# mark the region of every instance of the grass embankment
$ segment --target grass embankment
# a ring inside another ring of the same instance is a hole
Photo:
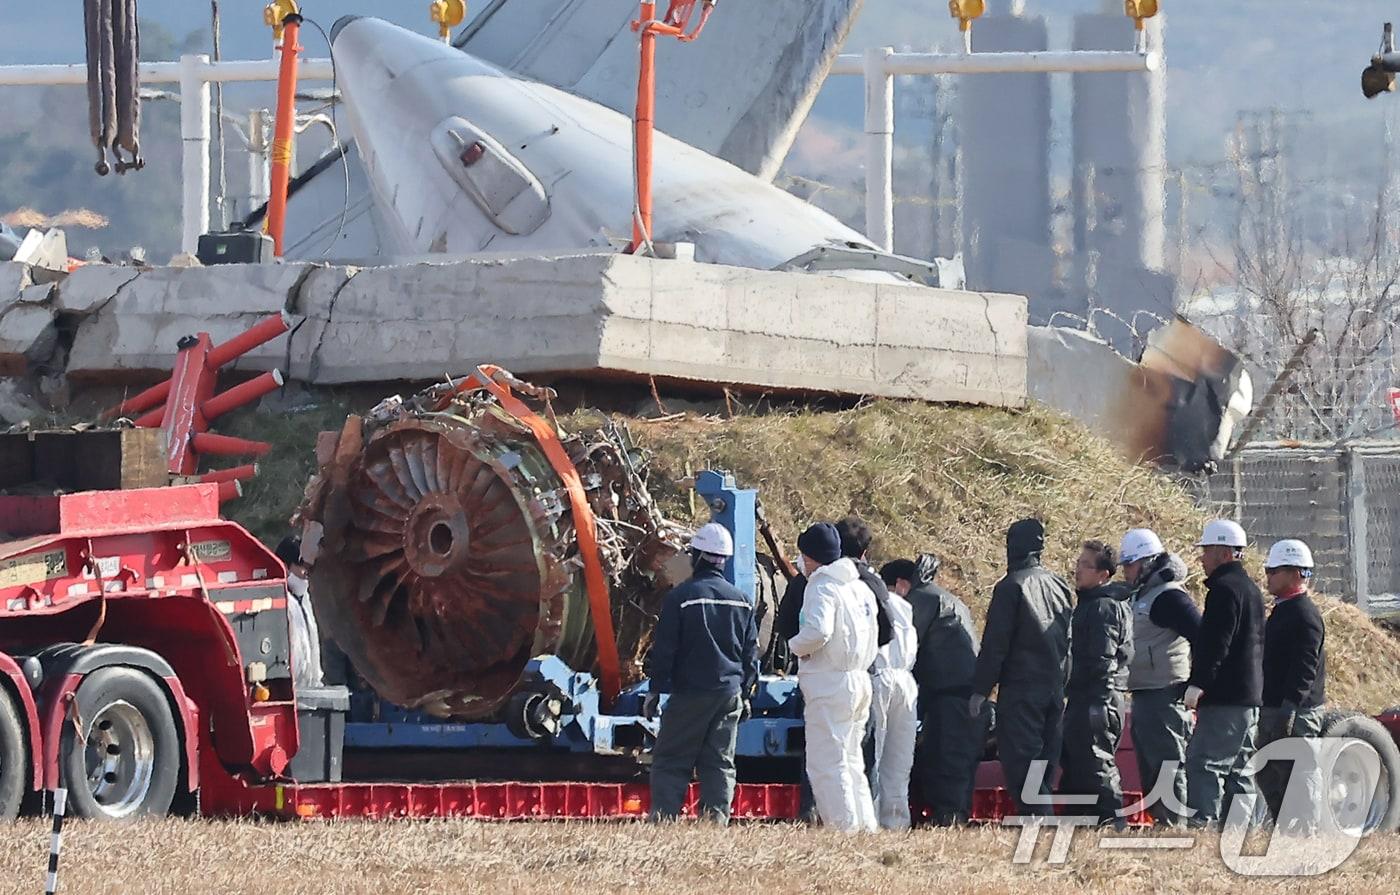
[[[855,513],[868,520],[878,535],[871,555],[877,561],[929,550],[943,557],[942,582],[965,599],[980,622],[993,585],[1004,569],[1004,529],[1019,517],[1038,516],[1047,525],[1046,565],[1066,574],[1083,539],[1098,538],[1115,543],[1130,526],[1152,526],[1193,568],[1192,590],[1203,594],[1193,545],[1208,514],[1169,478],[1123,459],[1112,445],[1043,407],[1022,412],[878,400],[849,410],[773,412],[729,418],[690,415],[658,422],[623,415],[638,443],[651,453],[651,489],[670,518],[698,525],[705,510],[680,483],[698,470],[710,467],[733,471],[741,485],[758,489],[775,529],[789,544],[809,522]],[[338,428],[351,405],[341,397],[299,413],[250,412],[237,417],[223,431],[273,442],[276,446],[242,500],[229,505],[230,515],[267,539],[279,538],[314,466],[314,441],[320,429]],[[1327,599],[1329,696],[1335,704],[1374,712],[1400,701],[1400,643],[1353,607]],[[582,410],[564,418],[565,426],[598,425],[602,415]]]

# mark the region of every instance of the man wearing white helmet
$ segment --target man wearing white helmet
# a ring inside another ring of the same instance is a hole
[[[1301,540],[1287,539],[1275,542],[1268,555],[1265,566],[1267,591],[1275,598],[1265,626],[1263,661],[1263,689],[1259,728],[1260,747],[1283,737],[1320,737],[1326,678],[1324,649],[1325,627],[1319,610],[1306,589],[1314,566],[1310,548]],[[1259,772],[1259,788],[1277,818],[1289,777],[1288,768],[1274,761]]]
[[[1206,525],[1200,544],[1202,568],[1206,574],[1207,593],[1200,627],[1192,645],[1192,666],[1185,702],[1198,712],[1196,729],[1187,750],[1188,805],[1192,810],[1191,825],[1215,825],[1228,818],[1232,798],[1244,799],[1245,816],[1251,816],[1255,789],[1248,765],[1256,750],[1257,726],[1262,701],[1264,604],[1261,592],[1240,561],[1247,541],[1243,529],[1231,520],[1215,520]]]
[[[654,718],[662,694],[669,694],[653,751],[651,781],[652,819],[671,820],[680,815],[693,772],[699,778],[699,814],[727,824],[734,794],[736,733],[758,679],[757,627],[753,599],[726,580],[722,570],[734,553],[731,533],[717,522],[701,526],[690,542],[693,577],[669,591],[663,602],[646,668],[650,681],[644,714]]]
[[[1157,534],[1148,528],[1130,529],[1122,539],[1120,553],[1124,579],[1133,590],[1132,599],[1134,650],[1127,684],[1132,697],[1130,730],[1144,794],[1156,791],[1160,774],[1172,771],[1171,800],[1159,799],[1147,808],[1158,825],[1176,825],[1184,821],[1174,806],[1186,804],[1185,752],[1191,733],[1191,715],[1184,702],[1190,667],[1190,643],[1199,628],[1201,614],[1183,584],[1189,571],[1181,557],[1167,551]]]

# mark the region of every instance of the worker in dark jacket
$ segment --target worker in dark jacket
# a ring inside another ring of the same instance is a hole
[[[1230,520],[1214,520],[1206,526],[1200,543],[1202,567],[1206,574],[1207,593],[1200,627],[1192,646],[1192,668],[1185,699],[1188,708],[1197,709],[1197,724],[1186,755],[1189,823],[1195,826],[1217,825],[1229,818],[1232,801],[1239,799],[1242,819],[1252,816],[1255,788],[1249,764],[1256,750],[1257,726],[1262,698],[1264,603],[1259,589],[1240,562],[1247,541],[1242,527]]]
[[[676,819],[682,810],[693,771],[698,777],[700,789],[699,814],[727,824],[735,787],[735,751],[738,725],[745,714],[759,675],[757,629],[753,600],[722,577],[724,564],[733,553],[732,535],[718,523],[708,523],[699,529],[689,543],[694,575],[665,596],[655,631],[647,669],[650,680],[644,715],[654,718],[662,694],[669,694],[653,751],[651,779],[652,819]]]
[[[1131,694],[1130,732],[1144,796],[1158,792],[1160,776],[1171,775],[1161,795],[1147,800],[1146,808],[1157,825],[1177,826],[1184,823],[1187,798],[1185,756],[1192,729],[1192,716],[1184,701],[1191,664],[1191,642],[1199,629],[1201,614],[1184,584],[1189,570],[1179,555],[1169,552],[1155,532],[1145,528],[1130,529],[1122,539],[1119,557],[1124,580],[1133,590],[1134,653],[1130,665],[1128,687]]]
[[[1008,788],[1024,815],[1052,814],[1048,796],[1060,756],[1065,689],[1068,680],[1072,605],[1071,588],[1062,578],[1041,566],[1040,558],[1044,545],[1044,527],[1037,519],[1024,519],[1012,524],[1007,533],[1008,572],[993,588],[968,706],[970,716],[977,716],[993,688],[999,686],[996,728],[999,752]],[[1041,798],[1026,799],[1027,780],[1033,760],[1046,761],[1045,777],[1037,782]]]
[[[990,706],[984,707],[977,718],[969,718],[967,708],[978,649],[976,632],[966,604],[934,581],[940,563],[936,556],[925,553],[913,560],[899,559],[881,566],[880,575],[891,590],[910,601],[918,650],[913,672],[917,686],[921,733],[915,755],[913,774],[916,786],[931,813],[933,823],[943,826],[966,823],[970,815],[976,771],[984,750]]]
[[[1094,808],[1101,824],[1123,824],[1118,812],[1123,808],[1121,778],[1115,760],[1124,720],[1124,694],[1133,653],[1132,616],[1126,587],[1111,580],[1117,571],[1116,549],[1099,540],[1084,541],[1075,568],[1076,605],[1073,611],[1071,667],[1065,712],[1062,763],[1063,772],[1058,791],[1061,795],[1095,797]],[[1089,813],[1082,806],[1066,809],[1073,814]]]
[[[1264,630],[1262,702],[1259,724],[1259,747],[1287,737],[1319,737],[1322,733],[1322,714],[1326,698],[1325,627],[1319,610],[1306,589],[1314,566],[1310,548],[1301,540],[1285,539],[1273,544],[1266,561],[1266,587],[1274,599]],[[1259,771],[1259,787],[1274,817],[1278,819],[1289,778],[1288,762],[1271,762]]]

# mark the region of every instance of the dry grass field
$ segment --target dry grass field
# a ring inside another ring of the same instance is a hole
[[[1177,893],[1304,892],[1310,895],[1395,892],[1400,837],[1369,838],[1338,870],[1310,879],[1260,879],[1237,876],[1223,865],[1215,838],[1203,833],[1192,851],[1109,851],[1094,848],[1098,834],[1079,830],[1067,863],[1044,864],[1051,834],[1042,832],[1034,864],[1011,864],[1017,831],[990,828],[852,837],[793,825],[749,825],[727,829],[691,824],[662,828],[641,823],[499,824],[472,822],[412,822],[265,824],[169,820],[124,826],[71,823],[66,830],[59,891],[66,893],[217,893],[221,895],[390,895],[394,893],[549,893],[553,895],[660,891],[669,895],[879,892],[883,895],[1060,895],[1064,893]],[[0,842],[0,893],[41,893],[48,852],[48,822],[18,823]]]

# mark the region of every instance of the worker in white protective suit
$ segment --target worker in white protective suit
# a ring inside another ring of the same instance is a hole
[[[843,557],[854,561],[862,584],[872,592],[886,619],[888,635],[879,637],[876,659],[871,669],[872,697],[869,734],[874,751],[867,751],[869,777],[879,826],[891,830],[907,830],[910,826],[909,792],[918,720],[918,688],[911,673],[918,651],[911,603],[891,590],[867,562],[867,553],[874,535],[867,523],[855,516],[848,516],[836,523]]]
[[[861,747],[870,714],[871,696],[870,670],[878,651],[875,595],[862,582],[853,560],[841,556],[839,533],[831,523],[820,523],[807,529],[797,540],[807,580],[797,634],[789,640],[790,651],[799,658],[798,682],[803,696],[806,745],[806,767],[819,817],[827,825],[844,832],[873,832],[878,829]]]
[[[882,601],[892,624],[893,636],[890,642],[879,649],[872,672],[872,698],[871,723],[873,727],[875,756],[871,775],[875,806],[880,827],[890,830],[907,830],[911,826],[909,795],[918,721],[918,690],[912,672],[917,653],[917,642],[910,603],[896,593],[885,590]]]

